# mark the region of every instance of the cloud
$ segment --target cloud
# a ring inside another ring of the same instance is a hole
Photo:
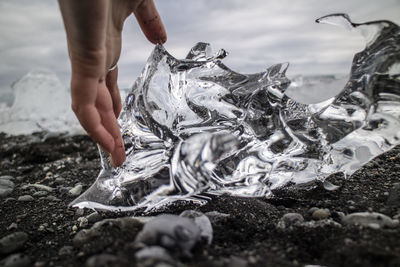
[[[361,22],[380,19],[388,19],[400,24],[400,4],[398,0],[367,1],[361,0],[319,0],[295,1],[283,0],[277,1],[253,0],[249,1],[235,0],[221,0],[217,1],[203,0],[190,1],[184,0],[158,0],[156,3],[168,33],[167,49],[178,58],[184,57],[192,46],[199,41],[210,42],[215,49],[224,48],[231,54],[225,59],[225,64],[235,70],[248,73],[260,71],[275,63],[290,61],[289,74],[314,74],[347,73],[354,53],[362,49],[363,41],[358,35],[329,25],[319,25],[314,22],[316,18],[330,13],[343,12],[348,13],[355,22]],[[18,1],[2,0],[0,6],[0,89],[7,87],[26,72],[36,68],[47,68],[55,71],[67,86],[70,72],[65,35],[56,0],[33,1],[23,0]],[[154,46],[147,41],[133,17],[126,21],[123,34],[123,49],[119,65],[120,74],[119,81],[121,87],[130,86],[139,74]]]

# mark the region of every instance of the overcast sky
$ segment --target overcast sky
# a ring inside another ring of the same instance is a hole
[[[210,43],[215,51],[222,47],[230,53],[224,61],[230,68],[244,73],[259,72],[276,63],[290,62],[289,76],[300,74],[348,74],[353,54],[363,48],[362,38],[356,34],[330,25],[319,25],[314,22],[316,18],[332,13],[348,13],[354,22],[362,22],[381,19],[388,19],[400,25],[400,0],[377,0],[373,1],[359,0],[278,0],[157,0],[156,4],[166,27],[168,40],[165,46],[170,53],[178,58],[183,58],[195,43],[202,41]],[[0,91],[9,90],[11,83],[29,71],[37,68],[54,70],[67,87],[70,73],[65,35],[56,0],[0,0]],[[126,21],[123,36],[123,50],[119,64],[120,74],[119,83],[121,87],[130,87],[139,74],[153,48],[146,40],[133,17]]]

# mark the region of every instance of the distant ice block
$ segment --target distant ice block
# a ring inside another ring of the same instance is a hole
[[[35,70],[30,72],[14,83],[12,87],[14,94],[14,104],[10,107],[5,106],[1,107],[0,124],[0,132],[4,132],[10,134],[29,134],[40,131],[57,132],[67,132],[71,133],[78,132],[83,132],[70,107],[71,103],[70,96],[66,87],[62,85],[55,73],[45,70]]]
[[[292,91],[288,96],[285,92],[291,82],[285,76],[287,64],[277,64],[260,73],[246,75],[234,72],[220,62],[227,53],[223,50],[213,55],[208,44],[200,43],[193,47],[186,58],[182,60],[175,59],[160,45],[156,46],[145,67],[126,99],[119,121],[126,148],[127,159],[121,168],[112,168],[106,155],[101,153],[102,169],[95,183],[83,194],[73,202],[72,206],[121,211],[158,208],[178,200],[204,203],[208,198],[204,193],[219,195],[228,194],[236,196],[259,197],[271,196],[274,190],[290,185],[304,185],[318,180],[323,181],[331,174],[342,172],[346,178],[376,156],[400,144],[400,75],[398,66],[400,62],[400,31],[398,26],[388,21],[380,21],[361,24],[352,23],[345,14],[337,14],[320,18],[318,22],[341,24],[353,30],[360,31],[368,38],[365,50],[355,55],[349,79],[343,90],[336,90],[339,94],[321,102],[301,104],[295,100],[301,93],[304,97],[304,82],[301,86],[303,92]]]

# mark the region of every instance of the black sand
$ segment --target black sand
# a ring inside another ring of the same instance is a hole
[[[199,245],[194,248],[192,258],[178,256],[174,257],[175,263],[163,266],[301,266],[309,265],[338,266],[400,266],[400,227],[374,229],[370,227],[348,226],[341,223],[341,214],[370,211],[378,212],[393,218],[400,214],[400,189],[393,184],[400,182],[400,148],[396,148],[369,163],[349,179],[344,182],[338,175],[329,179],[342,187],[335,191],[327,191],[319,185],[307,190],[282,190],[272,199],[260,199],[219,197],[202,207],[186,204],[174,205],[164,212],[178,214],[185,209],[195,209],[203,212],[214,211],[231,214],[230,216],[213,224],[214,238],[212,245]],[[144,266],[145,263],[137,263],[134,256],[137,249],[132,243],[140,227],[129,231],[122,230],[117,227],[104,228],[102,234],[81,247],[74,246],[72,240],[75,234],[80,230],[78,218],[93,212],[69,209],[67,204],[75,198],[67,192],[78,183],[82,183],[84,191],[90,186],[98,174],[100,166],[98,153],[94,143],[86,136],[65,137],[51,136],[45,138],[44,134],[29,136],[9,137],[0,133],[0,176],[10,175],[15,186],[11,194],[0,200],[0,238],[15,232],[25,232],[28,236],[27,241],[13,252],[0,254],[1,259],[17,252],[24,256],[25,264],[19,266],[83,266],[92,255],[105,254],[116,255],[108,266]],[[277,226],[282,215],[292,212],[300,213],[309,225],[295,224],[284,229]],[[330,215],[327,220],[319,221],[314,220],[309,212],[312,207],[329,209]],[[54,191],[46,193],[36,193],[38,188],[23,186],[36,183],[52,187]],[[100,213],[103,218],[126,216],[127,214]],[[16,200],[23,195],[32,195],[34,200],[24,202]],[[85,228],[90,228],[94,223],[89,223]]]

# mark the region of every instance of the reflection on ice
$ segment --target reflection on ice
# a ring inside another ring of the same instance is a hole
[[[189,200],[201,203],[208,199],[202,193],[256,197],[271,196],[274,190],[288,185],[306,184],[317,180],[324,181],[329,175],[339,172],[350,175],[371,159],[400,143],[400,84],[398,68],[400,60],[400,48],[399,27],[391,22],[383,21],[355,25],[344,15],[337,14],[320,18],[318,22],[347,25],[351,29],[360,30],[369,39],[365,50],[355,55],[349,80],[343,90],[336,96],[317,103],[302,104],[295,100],[298,96],[295,90],[285,94],[290,82],[285,75],[287,64],[277,64],[260,73],[246,75],[234,72],[220,62],[227,53],[223,50],[213,56],[208,44],[200,43],[195,46],[184,60],[178,60],[168,54],[162,46],[156,46],[141,75],[137,80],[127,98],[119,121],[126,147],[127,160],[122,167],[115,169],[111,167],[106,156],[102,154],[102,170],[93,186],[71,204],[75,206],[115,210],[132,210],[140,208],[157,208],[177,200]]]

